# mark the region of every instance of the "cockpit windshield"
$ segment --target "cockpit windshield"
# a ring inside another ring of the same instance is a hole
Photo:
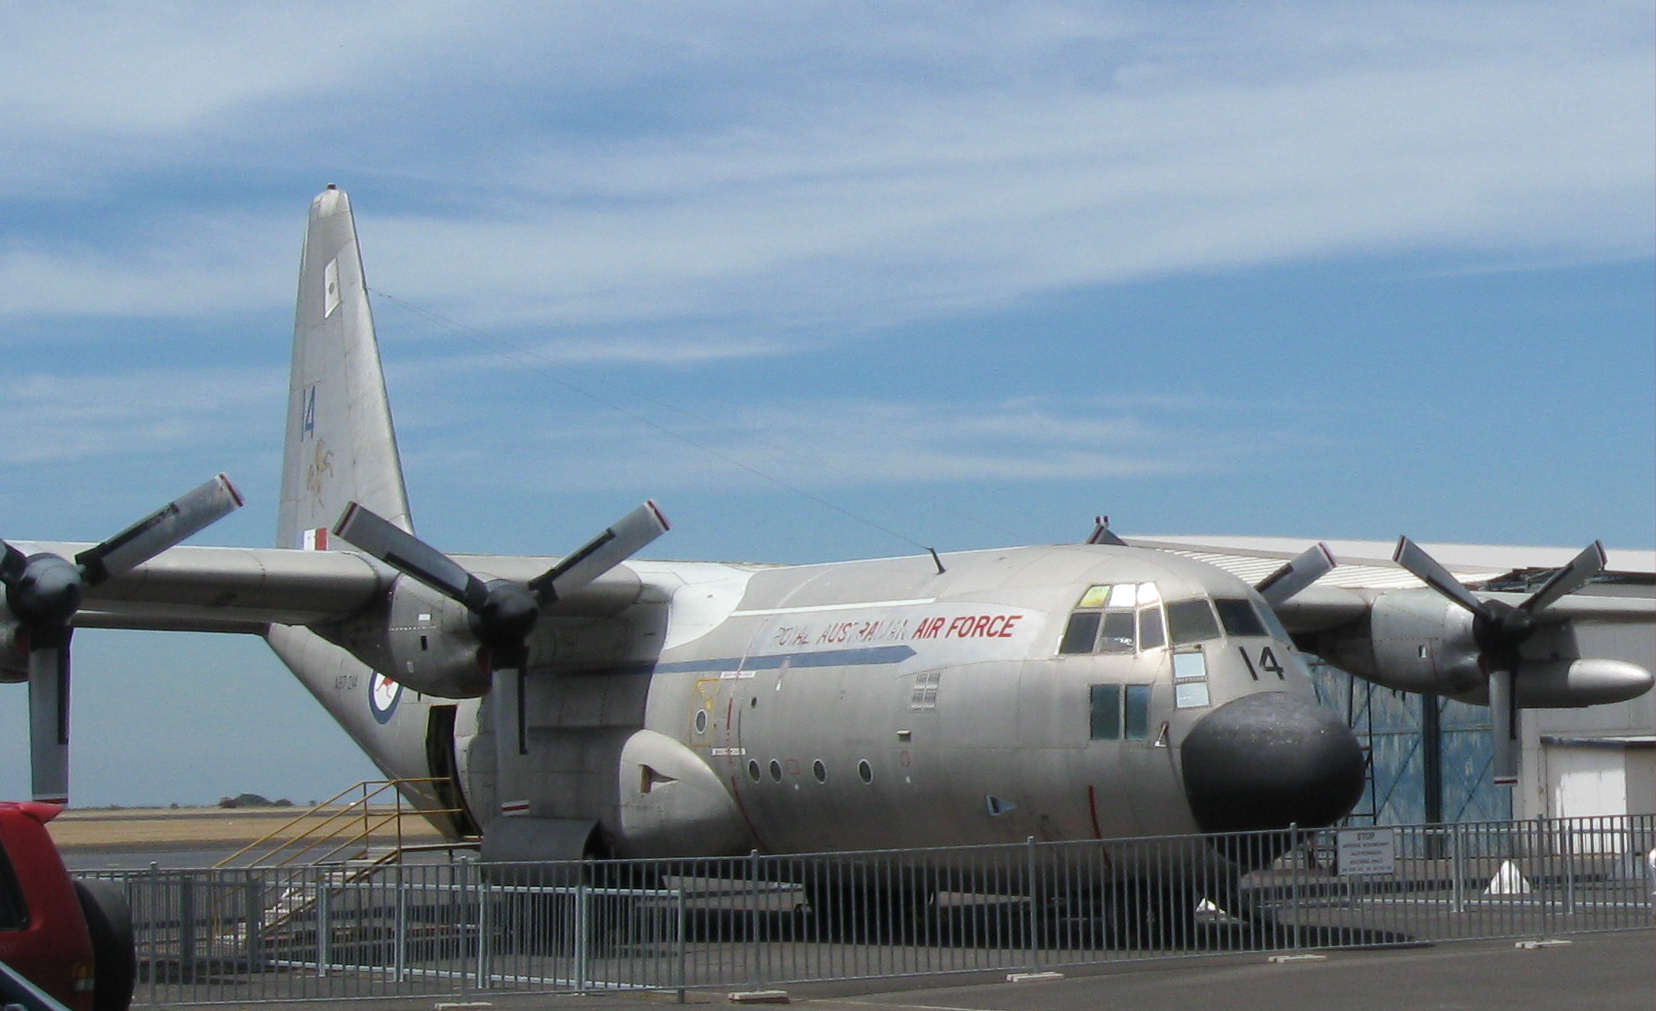
[[[1168,628],[1172,645],[1183,645],[1219,637],[1219,626],[1207,599],[1198,599],[1170,602],[1167,606]]]
[[[1160,596],[1154,583],[1094,584],[1084,593],[1071,614],[1059,647],[1060,654],[1130,654],[1163,647],[1166,643]]]
[[[1250,602],[1244,599],[1226,598],[1214,599],[1214,604],[1227,635],[1233,637],[1245,636],[1250,637],[1265,636],[1267,632],[1259,616]]]
[[[1286,642],[1291,640],[1270,609],[1246,598],[1196,598],[1163,603],[1153,583],[1095,584],[1084,593],[1071,614],[1059,647],[1060,654],[1130,654],[1170,646],[1177,647],[1227,637],[1270,637]]]

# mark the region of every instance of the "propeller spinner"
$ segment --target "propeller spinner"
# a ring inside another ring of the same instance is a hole
[[[1473,616],[1473,637],[1478,649],[1479,668],[1487,674],[1493,738],[1493,780],[1496,785],[1515,785],[1517,778],[1516,711],[1516,684],[1521,672],[1520,646],[1536,631],[1538,614],[1563,597],[1583,587],[1604,570],[1607,560],[1601,543],[1595,541],[1554,574],[1536,592],[1515,607],[1498,600],[1478,598],[1439,563],[1406,536],[1400,538],[1393,557],[1397,563]]]
[[[135,567],[194,534],[243,504],[242,498],[225,475],[221,474],[110,538],[76,555],[73,561],[45,552],[26,556],[13,545],[0,541],[0,582],[4,587],[7,606],[17,621],[28,651],[32,793],[35,800],[66,805],[68,797],[68,732],[71,623],[82,602],[86,590]]]
[[[508,771],[514,756],[527,753],[522,691],[528,639],[542,608],[597,578],[668,530],[668,522],[653,502],[646,502],[545,572],[524,583],[500,579],[484,581],[441,552],[356,502],[349,504],[333,530],[337,536],[467,608],[490,675],[499,789],[502,809],[518,813],[528,805],[514,796]]]

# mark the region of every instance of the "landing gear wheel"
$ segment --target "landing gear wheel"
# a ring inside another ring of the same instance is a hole
[[[137,970],[133,929],[129,907],[121,888],[111,882],[75,880],[74,885],[89,931],[93,950],[95,974],[93,1007],[100,1011],[125,1011],[130,1005],[135,985]]]

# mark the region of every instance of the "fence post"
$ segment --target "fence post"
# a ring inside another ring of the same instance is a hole
[[[749,890],[749,984],[751,989],[756,990],[760,988],[759,961],[760,954],[759,933],[759,878],[760,856],[757,848],[750,851],[748,866]]]
[[[407,914],[407,897],[401,860],[394,867],[393,883],[396,890],[395,907],[394,956],[394,981],[400,984],[405,981],[406,969]]]
[[[1567,818],[1562,821],[1561,847],[1565,871],[1565,915],[1573,916],[1575,912],[1574,836],[1576,820]]]
[[[1465,858],[1462,835],[1463,826],[1458,821],[1450,825],[1450,847],[1453,911],[1457,914],[1463,914],[1465,910],[1464,881],[1465,870],[1464,863]]]
[[[586,877],[586,866],[584,861],[575,888],[575,975],[575,989],[577,993],[586,993],[588,989],[589,963],[589,937],[592,930],[590,901]]]
[[[147,975],[148,990],[152,1003],[158,988],[156,984],[154,968],[158,961],[159,949],[159,925],[162,921],[160,914],[161,909],[159,871],[158,861],[151,861],[149,865],[149,899],[144,923],[147,929],[147,945],[149,952],[148,966],[150,970]]]
[[[244,887],[246,943],[246,955],[251,971],[263,958],[262,947],[263,893],[262,883],[258,878],[256,870],[249,868],[246,872]]]
[[[476,969],[478,990],[488,990],[491,972],[490,959],[490,947],[492,936],[490,889],[480,864],[471,861],[467,866],[469,875],[477,892],[478,912],[478,943]]]
[[[1041,970],[1038,949],[1037,923],[1038,909],[1036,870],[1036,840],[1034,835],[1026,836],[1026,890],[1027,894],[1026,931],[1029,971],[1035,974]]]
[[[193,978],[196,959],[196,922],[194,877],[187,875],[179,875],[178,882],[179,956],[181,968]]]
[[[327,881],[328,871],[324,865],[317,865],[315,869],[316,874],[317,946],[317,977],[326,977],[331,956],[331,913],[330,908],[331,896]]]
[[[687,921],[685,902],[685,892],[681,879],[680,886],[675,890],[676,898],[677,945],[679,984],[677,991],[678,1003],[683,1004],[687,1002],[687,988],[688,984],[686,931]]]
[[[1300,906],[1299,875],[1299,862],[1292,857],[1297,835],[1297,823],[1291,822],[1288,830],[1290,846],[1288,850],[1291,887],[1291,901],[1290,906],[1294,914],[1294,921],[1292,925],[1292,946],[1295,951],[1302,950],[1301,937],[1301,921],[1304,913]]]

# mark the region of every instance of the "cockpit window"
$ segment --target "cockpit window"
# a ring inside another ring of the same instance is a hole
[[[1162,647],[1165,643],[1162,612],[1159,606],[1152,605],[1140,609],[1138,613],[1139,623],[1139,643],[1141,649],[1147,650]]]
[[[1071,615],[1059,648],[1060,654],[1086,654],[1093,652],[1101,619],[1101,612],[1076,612]]]
[[[1171,642],[1176,646],[1219,637],[1219,626],[1206,598],[1172,602],[1167,605],[1167,619]]]
[[[1104,613],[1103,633],[1100,642],[1100,651],[1104,653],[1133,653],[1135,646],[1135,616],[1133,610],[1109,610]]]
[[[1165,638],[1160,595],[1154,582],[1095,584],[1083,593],[1068,621],[1058,650],[1062,654],[1128,654],[1164,646]]]
[[[1258,637],[1267,635],[1265,627],[1251,603],[1245,599],[1225,598],[1214,599],[1214,604],[1227,635],[1233,637]]]

